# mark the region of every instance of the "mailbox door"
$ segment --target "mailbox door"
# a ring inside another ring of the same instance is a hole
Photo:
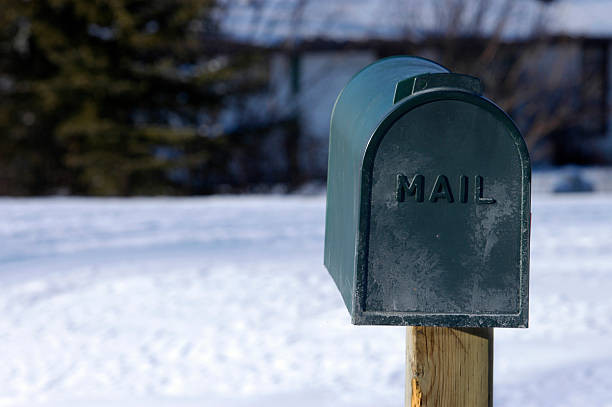
[[[488,100],[468,92],[436,90],[415,95],[392,112],[376,131],[367,149],[362,170],[362,196],[357,284],[358,308],[355,323],[463,326],[526,326],[527,311],[530,168],[527,150],[521,135],[508,116]]]

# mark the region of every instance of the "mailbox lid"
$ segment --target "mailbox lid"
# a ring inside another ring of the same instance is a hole
[[[374,131],[394,107],[394,97],[397,84],[408,78],[427,73],[449,73],[447,69],[434,62],[422,58],[406,56],[394,56],[377,61],[363,69],[353,77],[338,96],[331,116],[327,188],[325,242],[324,264],[335,282],[349,311],[353,314],[355,305],[356,263],[356,251],[361,195],[361,170],[366,149]]]
[[[528,261],[530,209],[530,167],[527,149],[520,133],[509,117],[489,100],[461,90],[433,89],[408,97],[385,119],[374,133],[365,155],[361,182],[362,194],[358,253],[357,308],[352,320],[358,324],[469,326],[526,326],[528,317]],[[399,202],[397,184],[399,174],[412,181],[418,176],[422,191],[417,191],[407,199]],[[492,198],[496,203],[477,202]]]

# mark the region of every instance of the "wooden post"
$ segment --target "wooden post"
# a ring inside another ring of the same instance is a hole
[[[493,351],[493,328],[467,328],[421,327],[407,326],[406,407],[492,407]]]

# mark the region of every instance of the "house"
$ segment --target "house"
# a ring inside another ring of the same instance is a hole
[[[489,3],[466,0],[415,1],[383,0],[345,0],[334,2],[295,0],[273,1],[260,0],[242,3],[228,10],[224,28],[240,39],[264,45],[270,50],[268,107],[272,116],[295,117],[300,126],[297,132],[298,168],[303,179],[324,179],[326,174],[329,119],[337,95],[353,75],[366,65],[382,57],[418,50],[419,55],[440,61],[450,36],[461,40],[468,54],[470,41],[481,41],[498,36],[498,46],[524,56],[515,82],[502,93],[510,99],[520,93],[522,84],[527,90],[515,104],[503,105],[527,135],[534,165],[593,164],[612,164],[612,21],[612,2],[575,0],[559,2],[493,0]],[[546,32],[537,31],[546,20]],[[478,9],[482,4],[489,4],[484,10]]]

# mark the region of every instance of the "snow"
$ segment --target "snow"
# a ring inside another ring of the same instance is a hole
[[[458,5],[465,7],[460,23],[461,30],[471,34],[474,30],[486,34],[493,34],[498,27],[500,15],[509,2],[505,0],[488,0],[484,9],[480,0],[451,1],[442,0],[338,0],[331,2],[324,0],[247,0],[241,1],[225,0],[220,14],[220,27],[228,34],[243,40],[266,44],[274,44],[320,38],[342,41],[351,40],[363,40],[371,38],[400,39],[407,34],[413,34],[415,38],[448,29],[443,15],[435,9],[450,9]],[[547,31],[552,34],[593,37],[612,37],[612,0],[558,0],[548,3],[537,0],[514,0],[512,12],[506,18],[502,34],[506,39],[520,39],[530,36],[536,28],[542,28],[542,17]],[[485,18],[474,26],[475,16],[485,11]]]
[[[322,265],[324,222],[324,197],[318,196],[264,196],[179,199],[0,199],[0,406],[377,406],[403,406],[405,330],[400,327],[354,327],[332,281]],[[612,406],[612,195],[600,194],[554,196],[537,193],[533,203],[530,297],[530,329],[495,329],[495,406]]]
[[[508,0],[489,0],[484,8],[480,0],[468,0],[462,4],[445,0],[412,0],[408,2],[404,0],[339,0],[332,2],[324,0],[273,0],[239,1],[226,0],[219,15],[221,29],[230,36],[260,44],[275,44],[321,38],[339,41],[376,39],[402,39],[408,35],[415,39],[431,34],[450,29],[453,22],[444,20],[450,17],[441,11],[460,5],[465,6],[461,14],[460,28],[466,33],[493,34],[498,28],[500,15],[507,6]],[[505,18],[503,35],[508,38],[521,38],[531,34],[541,15],[548,10],[535,0],[521,0],[514,3],[511,11]],[[473,23],[477,18],[483,18],[479,23]],[[476,17],[484,11],[484,16]]]
[[[554,32],[578,36],[593,37],[608,37],[612,36],[612,21],[610,18],[612,15],[612,1],[608,0],[558,0],[550,6],[551,10],[550,17],[551,25],[550,29]]]

